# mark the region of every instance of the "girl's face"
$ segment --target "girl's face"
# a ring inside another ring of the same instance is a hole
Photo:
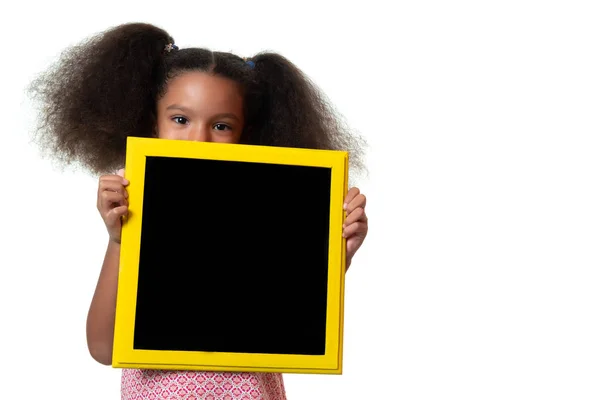
[[[157,126],[159,138],[208,142],[235,143],[239,142],[244,127],[243,96],[239,85],[232,80],[202,72],[186,72],[172,79],[168,84],[166,94],[158,101],[157,110]]]

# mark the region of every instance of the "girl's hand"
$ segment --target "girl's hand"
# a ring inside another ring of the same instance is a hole
[[[365,212],[366,202],[366,197],[360,193],[359,188],[353,188],[349,190],[344,203],[344,209],[346,210],[347,216],[343,225],[343,237],[347,239],[346,270],[349,268],[353,257],[362,244],[367,235],[368,229],[368,219]]]
[[[99,182],[97,205],[99,212],[105,223],[109,234],[110,240],[120,244],[121,238],[122,217],[126,216],[128,209],[128,194],[125,188],[129,183],[124,177],[124,170],[120,169],[117,175],[105,175],[100,177]]]

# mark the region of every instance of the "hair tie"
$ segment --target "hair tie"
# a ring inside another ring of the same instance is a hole
[[[248,65],[252,70],[255,66],[255,63],[247,58],[244,57],[243,60],[245,61],[246,65]]]
[[[170,43],[165,46],[165,50],[168,54],[169,53],[173,50],[178,50],[179,48],[175,44],[171,43]]]

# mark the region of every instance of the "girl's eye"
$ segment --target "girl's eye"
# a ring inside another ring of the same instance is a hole
[[[188,121],[188,119],[184,117],[179,117],[181,116],[172,118],[172,120],[178,124],[186,124]]]
[[[225,124],[220,123],[215,125],[214,124],[214,129],[223,131],[226,130],[232,130],[230,129],[232,128]]]

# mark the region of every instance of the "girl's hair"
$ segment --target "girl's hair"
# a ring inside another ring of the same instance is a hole
[[[230,53],[216,52],[198,48],[177,49],[172,38],[166,31],[150,24],[132,23],[112,28],[66,50],[55,65],[35,79],[30,87],[31,96],[40,103],[40,119],[36,131],[36,138],[41,148],[47,150],[63,164],[79,163],[90,171],[99,174],[113,172],[124,165],[127,136],[156,137],[156,103],[165,92],[169,79],[187,71],[203,71],[231,79],[241,84],[245,98],[245,125],[241,141],[246,144],[349,151],[351,167],[362,170],[363,140],[350,132],[318,88],[292,63],[280,55],[272,53],[260,53],[249,59],[244,59]]]

